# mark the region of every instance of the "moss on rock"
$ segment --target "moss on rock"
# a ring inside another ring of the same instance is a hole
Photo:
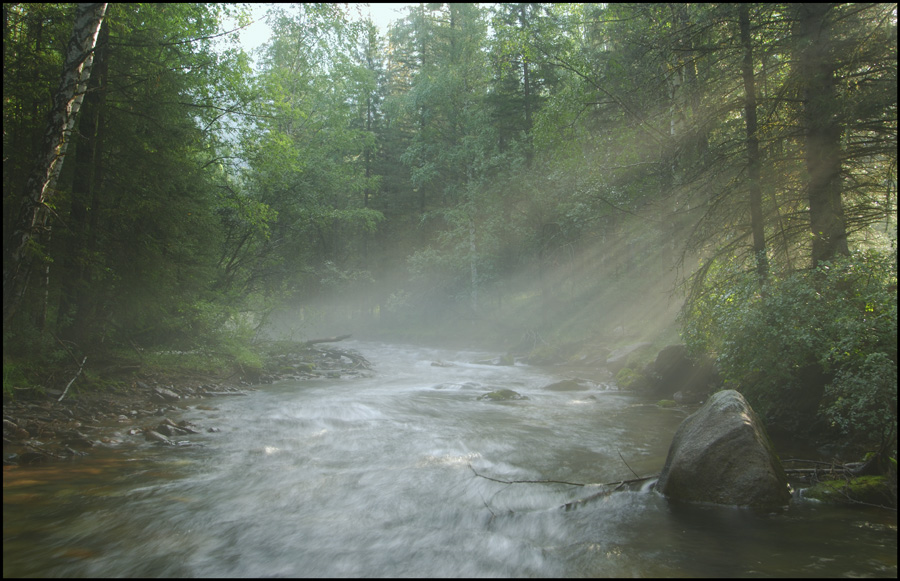
[[[889,482],[886,476],[861,476],[851,479],[830,480],[822,481],[804,491],[803,497],[829,503],[844,504],[863,503],[893,506],[896,502],[896,498],[892,498]]]

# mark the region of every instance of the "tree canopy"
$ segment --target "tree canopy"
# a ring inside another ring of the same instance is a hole
[[[894,4],[417,4],[383,32],[342,4],[273,5],[266,16],[272,32],[253,69],[234,29],[250,21],[246,7],[224,4],[108,4],[90,46],[71,52],[89,5],[4,3],[4,354],[62,359],[60,346],[88,354],[120,346],[137,349],[198,348],[226,335],[248,337],[275,312],[283,324],[297,312],[414,336],[494,333],[510,342],[611,336],[614,328],[658,331],[679,311],[688,346],[717,356],[731,380],[774,402],[800,389],[813,368],[821,380],[811,413],[849,431],[858,419],[882,427],[896,421],[897,16]],[[64,136],[66,163],[53,170],[41,136]],[[79,105],[60,122],[61,92],[66,86]],[[59,174],[37,197],[33,175]],[[61,81],[84,61],[90,70],[78,83]],[[778,380],[750,381],[754,373],[778,369]]]

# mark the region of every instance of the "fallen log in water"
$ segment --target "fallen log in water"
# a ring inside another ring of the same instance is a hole
[[[353,335],[349,334],[339,336],[324,338],[309,340],[302,343],[301,345],[305,347],[310,346],[321,343],[338,342],[349,338]]]

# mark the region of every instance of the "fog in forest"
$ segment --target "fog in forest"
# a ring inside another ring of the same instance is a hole
[[[349,4],[5,3],[3,7],[4,459],[4,576],[99,577],[606,577],[897,576],[897,4],[723,3],[432,3],[370,6]],[[684,457],[703,459],[687,468],[671,468]],[[750,449],[731,447],[745,433]]]

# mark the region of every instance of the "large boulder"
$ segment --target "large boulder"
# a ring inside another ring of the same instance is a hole
[[[743,396],[735,390],[725,390],[714,394],[705,405],[683,421],[673,439],[664,468],[655,488],[671,499],[684,501],[768,508],[779,507],[788,504],[791,498],[784,471],[762,424]]]

